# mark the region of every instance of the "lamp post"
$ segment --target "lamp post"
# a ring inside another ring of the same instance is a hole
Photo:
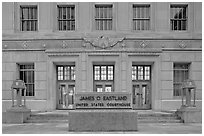
[[[13,82],[13,83],[11,87],[12,91],[12,107],[25,107],[26,101],[25,97],[26,93],[26,87],[24,81],[18,79],[14,81]],[[14,98],[15,100],[14,95],[15,93],[14,92],[16,89],[16,103],[15,105]],[[22,93],[24,98],[24,102],[22,105]]]
[[[12,86],[11,85],[12,93],[12,104],[11,108],[6,110],[6,123],[22,123],[26,122],[26,120],[30,117],[31,111],[31,109],[27,109],[26,106],[26,96],[25,98],[26,92],[26,87],[24,81],[17,79],[18,80],[14,80]],[[24,98],[23,100],[22,98],[22,94]],[[16,98],[16,102],[15,104],[15,100]],[[16,92],[16,93],[13,92],[17,91]],[[25,100],[24,101],[24,102],[21,101]],[[15,96],[13,95],[16,94]]]
[[[189,79],[188,79],[184,81],[181,88],[182,88],[181,92],[182,100],[182,105],[180,106],[184,107],[182,106],[189,107],[193,107],[197,106],[195,104],[196,88],[195,83],[193,80]],[[193,105],[191,104],[191,100],[193,94]],[[185,106],[184,103],[184,97],[186,98],[185,101]],[[185,96],[184,94],[185,91]]]
[[[176,113],[181,119],[184,123],[196,123],[201,122],[202,118],[201,120],[202,116],[201,109],[196,108],[195,101],[196,93],[196,89],[195,82],[193,80],[189,79],[188,79],[184,81],[181,88],[182,104],[179,110],[178,108]],[[193,95],[193,103],[192,105],[191,99]]]

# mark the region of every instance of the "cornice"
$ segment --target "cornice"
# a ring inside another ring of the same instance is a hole
[[[48,49],[44,51],[49,55],[47,56],[79,56],[81,52],[82,53],[86,53],[90,56],[119,56],[121,52],[122,53],[128,53],[128,55],[133,56],[133,55],[146,56],[157,56],[161,54],[162,52],[162,50],[160,49],[150,48],[152,49],[122,49],[106,50],[79,50],[73,49],[75,50],[71,49]]]

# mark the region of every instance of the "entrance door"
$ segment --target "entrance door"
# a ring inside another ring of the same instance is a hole
[[[132,94],[133,100],[133,109],[149,109],[151,108],[150,91],[150,83],[146,82],[148,83],[144,82],[138,82],[140,83],[135,83],[133,86],[133,90]]]
[[[64,83],[59,83],[58,86],[59,87],[58,90],[58,101],[57,108],[60,109],[69,109],[73,107],[74,102],[74,98],[75,86],[74,84]]]

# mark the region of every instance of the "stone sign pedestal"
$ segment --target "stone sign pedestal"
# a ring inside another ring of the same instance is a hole
[[[12,108],[7,110],[6,113],[6,123],[15,123],[19,124],[24,123],[27,119],[28,118],[30,117],[31,111],[31,110],[24,107],[12,107]]]
[[[137,123],[137,112],[133,110],[110,110],[104,109],[106,110],[100,109],[98,110],[79,110],[69,111],[69,125],[68,130],[71,131],[136,131],[138,130]]]
[[[186,107],[184,106],[179,109],[177,109],[177,115],[182,119],[184,123],[201,123],[202,121],[202,114],[201,110],[195,107]]]

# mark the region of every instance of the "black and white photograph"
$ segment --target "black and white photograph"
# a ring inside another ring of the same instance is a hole
[[[202,9],[203,5],[202,1],[110,1],[70,1],[44,1],[40,2],[28,1],[1,1],[2,11],[2,56],[2,134],[126,134],[202,134]]]

